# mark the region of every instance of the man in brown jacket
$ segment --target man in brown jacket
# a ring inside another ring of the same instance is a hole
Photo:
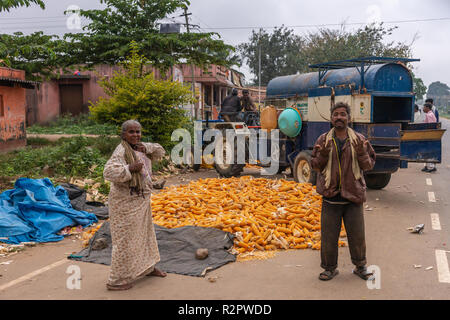
[[[362,135],[349,128],[348,124],[351,118],[349,104],[338,102],[331,109],[331,123],[333,128],[319,137],[313,149],[311,162],[312,168],[318,172],[316,189],[323,197],[321,217],[321,267],[326,270],[320,274],[319,279],[328,281],[338,274],[337,266],[338,254],[338,242],[343,218],[346,231],[352,263],[357,267],[352,272],[366,280],[372,275],[366,268],[366,252],[363,208],[363,204],[366,200],[366,186],[362,172],[373,169],[375,161],[375,153],[369,141]]]

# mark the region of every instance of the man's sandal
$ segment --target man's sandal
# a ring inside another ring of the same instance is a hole
[[[330,270],[325,270],[324,272],[320,273],[319,278],[321,280],[326,281],[330,280],[336,276],[336,275],[340,272],[336,269],[332,271]]]
[[[353,269],[353,273],[359,277],[364,280],[369,280],[373,275],[373,273],[370,273],[368,272],[366,267],[361,267],[363,268],[357,268]]]
[[[107,289],[110,290],[114,291],[125,290],[131,289],[133,286],[130,282],[129,284],[119,285],[114,285],[106,284]]]

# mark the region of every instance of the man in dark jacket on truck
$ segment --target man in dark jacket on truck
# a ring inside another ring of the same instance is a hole
[[[338,244],[342,218],[346,229],[349,248],[352,262],[356,267],[352,272],[363,279],[368,280],[372,274],[367,271],[366,264],[366,251],[363,210],[363,204],[366,200],[366,187],[363,172],[373,169],[375,161],[375,153],[369,141],[362,135],[349,128],[348,124],[351,118],[349,104],[338,102],[331,109],[331,119],[332,129],[319,137],[313,149],[311,163],[313,169],[318,172],[316,190],[323,198],[321,217],[321,267],[326,270],[320,274],[319,280],[329,280],[338,274],[337,266],[338,254]]]
[[[239,97],[238,96],[238,90],[235,88],[233,88],[231,94],[231,95],[226,96],[222,103],[221,108],[220,114],[223,118],[224,120],[228,122],[232,122],[240,120],[238,116],[240,111],[242,110],[241,102]]]

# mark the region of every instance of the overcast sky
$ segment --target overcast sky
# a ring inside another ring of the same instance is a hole
[[[190,22],[200,26],[200,31],[214,31],[220,34],[223,40],[228,44],[235,45],[248,40],[253,28],[265,27],[270,33],[275,26],[283,25],[291,28],[299,34],[317,30],[319,25],[324,25],[328,28],[339,28],[339,24],[345,21],[347,30],[357,29],[364,23],[375,21],[384,21],[386,25],[399,27],[387,40],[409,44],[415,39],[413,46],[413,56],[422,60],[414,63],[416,75],[421,78],[427,86],[434,81],[440,81],[450,85],[450,0],[324,0],[192,0],[189,10],[192,14]],[[20,31],[27,33],[42,30],[47,34],[56,34],[61,35],[67,32],[75,32],[67,27],[67,22],[72,26],[77,26],[76,20],[70,20],[62,14],[69,6],[74,5],[84,9],[102,8],[99,0],[46,0],[46,9],[42,10],[37,6],[19,8],[0,14],[0,32],[5,33]],[[172,15],[172,21],[184,22],[182,17],[176,17],[181,11]],[[240,71],[251,78],[247,68],[243,67]],[[81,26],[85,25],[86,21],[81,20]]]

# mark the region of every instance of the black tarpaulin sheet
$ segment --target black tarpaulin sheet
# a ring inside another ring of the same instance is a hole
[[[103,204],[99,202],[92,202],[86,201],[87,196],[86,191],[80,188],[75,185],[67,183],[63,183],[59,185],[67,191],[69,199],[73,208],[76,210],[89,212],[95,214],[98,219],[107,219],[109,215],[108,207]]]
[[[229,262],[233,262],[237,259],[234,254],[229,253],[229,249],[233,246],[233,240],[234,236],[230,233],[218,229],[192,226],[186,226],[178,228],[170,229],[158,225],[154,225],[157,239],[160,256],[160,262],[155,266],[166,272],[194,276],[205,276],[206,272],[220,267]],[[106,221],[90,240],[89,245],[78,253],[70,256],[67,258],[81,261],[109,265],[111,264],[111,238],[109,226],[109,221]],[[207,258],[203,260],[196,259],[195,254],[198,248],[207,248],[209,253]],[[96,240],[101,238],[105,238],[107,244],[106,248],[99,250],[94,250],[93,245]]]

